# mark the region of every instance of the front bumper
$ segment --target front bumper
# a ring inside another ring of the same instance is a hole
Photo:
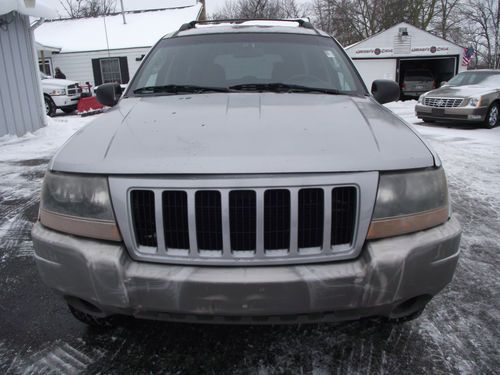
[[[486,107],[475,108],[469,107],[459,107],[445,108],[433,107],[420,104],[417,104],[415,108],[416,116],[421,119],[427,119],[449,121],[481,122],[485,120],[487,114],[488,108]]]
[[[451,281],[458,260],[461,229],[457,220],[453,217],[443,225],[418,233],[365,243],[361,254],[356,260],[305,265],[242,267],[198,267],[137,262],[131,259],[123,245],[84,239],[52,231],[37,223],[32,230],[36,261],[41,277],[46,284],[72,300],[79,299],[91,304],[100,315],[124,314],[142,318],[185,321],[236,323],[274,323],[331,320],[347,320],[376,315],[394,317],[399,305],[412,298],[425,296],[429,298],[435,295]]]
[[[58,96],[51,96],[52,99],[57,108],[70,107],[76,107],[80,98],[80,95],[74,96],[60,95]]]

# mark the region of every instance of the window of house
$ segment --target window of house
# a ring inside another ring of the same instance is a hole
[[[95,85],[99,85],[104,83],[117,82],[123,84],[128,83],[129,79],[128,62],[126,57],[112,57],[108,58],[104,58],[92,59],[92,63],[94,78]]]
[[[116,82],[122,82],[120,67],[119,60],[118,58],[110,58],[108,59],[101,59],[100,62],[101,75],[103,83]]]
[[[51,62],[51,60],[46,58],[44,62],[42,62],[42,59],[39,59],[39,70],[43,73],[50,76],[52,75]]]

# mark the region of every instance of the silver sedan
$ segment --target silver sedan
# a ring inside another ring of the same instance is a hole
[[[430,91],[420,96],[415,109],[417,117],[426,122],[443,121],[458,121],[479,123],[488,128],[492,128],[500,123],[500,70],[474,70],[459,73],[443,86],[435,90]]]

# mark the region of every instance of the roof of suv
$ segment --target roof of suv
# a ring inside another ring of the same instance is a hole
[[[166,35],[165,38],[176,36],[200,35],[207,34],[232,33],[287,33],[294,34],[317,35],[329,37],[327,33],[314,28],[309,22],[302,19],[290,20],[257,20],[232,20],[210,21],[194,21],[188,24],[184,24],[176,33]]]

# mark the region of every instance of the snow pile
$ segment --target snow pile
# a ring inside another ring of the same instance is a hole
[[[121,14],[103,17],[60,20],[46,22],[35,30],[35,38],[38,43],[61,48],[61,52],[76,52],[102,50],[108,50],[107,39],[109,43],[109,49],[135,48],[142,47],[151,47],[162,37],[167,34],[178,30],[181,25],[197,18],[201,8],[201,3],[189,7],[133,13],[126,13],[126,24],[123,23],[123,19]],[[106,39],[106,29],[108,38]]]
[[[7,162],[52,157],[59,147],[71,137],[76,132],[96,117],[92,117],[66,116],[64,117],[48,118],[48,126],[33,133],[28,133],[21,137],[13,136],[9,136],[0,137],[0,162]]]

